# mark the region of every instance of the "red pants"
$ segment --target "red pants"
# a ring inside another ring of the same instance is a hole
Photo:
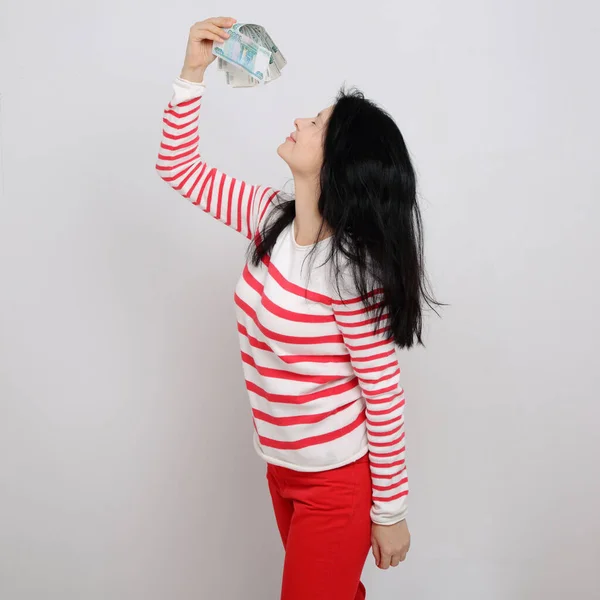
[[[372,502],[372,490],[368,454],[353,463],[331,470],[319,472],[299,472],[271,464],[267,464],[267,478],[277,523],[285,550],[285,558],[282,583],[281,600],[364,600],[367,594],[360,578],[371,544],[371,527],[370,510]]]

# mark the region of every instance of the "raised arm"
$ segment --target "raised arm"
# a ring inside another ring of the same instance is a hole
[[[400,370],[393,340],[386,340],[385,335],[389,329],[389,316],[385,312],[376,333],[373,332],[377,308],[368,309],[360,297],[346,295],[342,298],[334,298],[332,306],[335,319],[349,354],[351,364],[366,403],[367,433],[373,492],[373,503],[370,517],[375,524],[390,525],[403,520],[407,513],[408,480],[405,459],[404,406],[404,391],[400,385]],[[379,303],[383,298],[382,289],[377,289],[371,293]]]
[[[156,169],[162,179],[183,196],[223,223],[231,227],[249,239],[253,238],[263,217],[277,194],[277,190],[264,186],[250,184],[230,176],[207,164],[200,155],[198,122],[205,88],[204,79],[205,70],[215,57],[212,53],[212,41],[223,39],[227,34],[222,28],[235,21],[220,17],[197,23],[191,28],[182,75],[173,82],[173,97],[164,110],[162,136]]]

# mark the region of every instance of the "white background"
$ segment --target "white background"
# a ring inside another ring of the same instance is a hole
[[[232,291],[243,266],[246,240],[177,196],[154,173],[163,109],[182,62],[188,30],[193,21],[222,14],[265,25],[289,61],[282,79],[262,89],[230,90],[214,68],[208,75],[201,128],[203,157],[232,175],[281,187],[291,175],[275,151],[299,116],[311,116],[330,103],[342,82],[356,85],[392,113],[406,137],[420,177],[428,270],[438,298],[451,305],[427,319],[426,348],[400,353],[405,386],[412,546],[407,562],[384,573],[369,558],[364,576],[371,600],[526,600],[600,597],[600,490],[598,461],[599,315],[598,55],[600,11],[592,1],[474,0],[407,2],[216,2],[106,0],[53,2],[4,0],[0,10],[0,141],[1,145],[0,282],[0,597],[4,600],[113,600],[278,599],[282,553],[264,479],[265,468],[251,446],[252,424],[241,370]]]

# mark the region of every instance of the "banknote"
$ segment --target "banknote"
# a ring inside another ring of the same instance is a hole
[[[258,81],[244,71],[233,65],[231,65],[219,57],[217,63],[219,71],[225,71],[227,83],[236,87],[248,87],[258,85]],[[280,76],[281,72],[275,64],[268,65],[264,83],[266,84]],[[241,85],[235,85],[239,82]]]
[[[256,42],[251,38],[239,31],[240,28],[235,25],[226,31],[231,35],[228,39],[222,42],[213,42],[213,46],[212,50],[213,54],[227,62],[241,69],[260,82],[264,81],[271,57],[271,51]]]
[[[257,41],[271,52],[271,56],[270,65],[275,64],[280,73],[281,69],[288,63],[281,53],[281,52],[263,26],[252,24],[243,24],[241,30],[244,33],[251,36],[253,40]]]
[[[219,57],[217,60],[218,70],[225,72],[226,82],[227,84],[233,87],[253,87],[260,84],[259,82],[245,71],[227,62]],[[268,75],[265,78],[264,82],[266,85]]]
[[[287,61],[271,37],[261,25],[248,23],[235,23],[228,31],[231,37],[225,42],[219,43],[213,42],[213,52],[218,58],[218,70],[224,71],[227,84],[233,87],[251,87],[262,84],[266,84],[280,77],[281,72]],[[250,66],[242,64],[235,56],[239,57],[239,46],[232,46],[235,50],[226,55],[226,46],[233,36],[234,31],[244,43],[242,52],[247,52],[250,60]],[[258,61],[263,61],[265,55],[269,55],[268,63],[260,62],[251,62],[257,56],[261,57]],[[262,78],[256,76],[258,67],[262,69]],[[253,48],[248,52],[247,48]]]
[[[239,73],[234,73],[227,71],[226,74],[226,80],[227,84],[233,87],[253,87],[256,85],[256,81],[254,78],[242,71],[237,72]]]
[[[264,28],[254,24],[242,24],[241,31],[256,43],[268,49],[271,53],[269,64],[269,71],[267,74],[267,81],[275,79],[279,77],[281,73],[281,68],[287,63]]]

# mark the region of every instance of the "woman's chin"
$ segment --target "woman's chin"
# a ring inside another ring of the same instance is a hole
[[[286,162],[287,162],[286,157],[286,153],[287,155],[286,148],[287,144],[288,143],[284,142],[278,146],[277,149],[277,154]]]

